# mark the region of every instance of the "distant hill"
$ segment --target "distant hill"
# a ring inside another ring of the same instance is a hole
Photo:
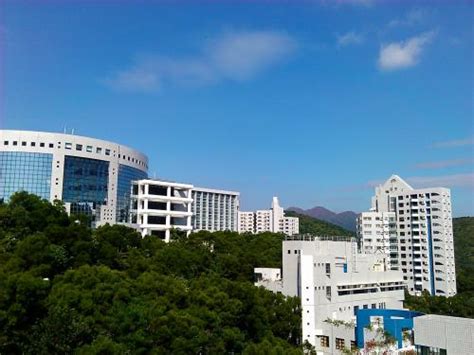
[[[346,236],[354,236],[355,233],[334,224],[305,215],[294,211],[286,210],[285,215],[299,218],[299,224],[300,234],[307,234],[305,233],[316,235]]]
[[[458,292],[472,292],[474,297],[474,217],[462,217],[460,218],[453,218],[453,233],[454,241],[455,257],[457,280],[457,284]]]
[[[313,208],[305,210],[297,207],[292,207],[288,208],[289,211],[293,211],[303,215],[305,215],[324,221],[328,222],[341,227],[350,231],[355,232],[356,230],[356,223],[357,213],[350,211],[345,211],[340,213],[336,213],[321,206],[318,206]]]

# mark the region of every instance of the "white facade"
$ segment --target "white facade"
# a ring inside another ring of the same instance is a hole
[[[382,254],[385,258],[388,267],[391,267],[391,254],[397,254],[398,246],[397,241],[396,217],[394,212],[362,212],[357,219],[357,232],[361,245],[362,252],[367,253]],[[397,271],[398,267],[396,264],[397,260],[395,257],[395,264],[393,268]]]
[[[192,194],[193,201],[192,205],[193,219],[192,223],[194,231],[204,230],[213,232],[216,231],[238,231],[238,212],[240,204],[240,192],[194,187]]]
[[[192,211],[191,213],[192,198],[191,194],[193,186],[189,184],[185,184],[158,180],[140,180],[133,183],[131,199],[132,204],[130,220],[131,226],[137,228],[143,237],[147,235],[157,235],[166,242],[170,242],[170,233],[172,229],[186,231],[188,236],[192,229],[191,221]]]
[[[372,211],[382,213],[390,212],[395,214],[396,220],[397,240],[391,239],[389,257],[392,268],[401,270],[408,285],[408,291],[412,294],[419,294],[424,290],[439,296],[452,296],[456,294],[455,267],[450,190],[446,188],[434,188],[414,189],[398,176],[394,174],[383,184],[376,188],[375,195],[372,199]]]
[[[128,214],[130,183],[134,179],[147,177],[148,158],[143,154],[131,148],[111,142],[77,135],[34,131],[8,130],[0,130],[0,199],[8,199],[12,192],[24,190],[38,195],[51,201],[63,200],[69,210],[79,209],[88,210],[98,223],[114,223],[121,220],[125,221]],[[99,183],[101,173],[104,181]],[[46,166],[38,162],[48,162]]]
[[[403,303],[405,286],[401,272],[386,269],[384,259],[373,255],[358,254],[356,240],[342,237],[288,237],[283,243],[283,279],[278,281],[261,280],[255,284],[288,295],[301,297],[302,313],[302,341],[306,340],[314,346],[319,354],[339,354],[346,348],[350,349],[355,343],[354,323],[356,310],[367,308],[384,308],[403,309]],[[339,320],[343,325],[336,325]]]
[[[472,354],[474,347],[474,319],[436,315],[430,314],[414,318],[414,341],[418,354],[437,354],[458,355]]]
[[[284,217],[284,209],[279,204],[278,197],[273,197],[271,210],[258,210],[254,212],[239,212],[238,221],[238,229],[239,233],[261,233],[266,232],[283,233],[287,235],[294,235],[299,233],[299,219],[296,217]]]
[[[239,233],[252,233],[254,232],[255,218],[256,217],[254,212],[240,212],[239,210],[238,215],[238,219]]]

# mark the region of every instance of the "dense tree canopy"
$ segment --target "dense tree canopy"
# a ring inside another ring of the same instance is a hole
[[[301,234],[310,234],[318,236],[355,236],[354,233],[334,224],[292,211],[285,211],[285,215],[288,216],[299,217],[299,229]]]
[[[141,238],[134,230],[121,226],[105,226],[92,231],[80,218],[67,216],[61,204],[53,204],[26,193],[16,193],[8,204],[0,205],[0,353],[62,353],[145,353],[200,354],[223,353],[264,354],[300,354],[301,311],[298,299],[275,294],[253,285],[253,268],[260,265],[280,267],[282,236],[277,234],[243,235],[229,232],[213,233],[200,232],[184,238],[176,234],[174,242],[166,244],[154,237]]]

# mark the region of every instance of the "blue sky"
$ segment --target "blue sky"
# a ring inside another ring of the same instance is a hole
[[[321,205],[336,211],[350,210],[361,211],[369,207],[374,184],[396,173],[415,186],[444,186],[452,188],[454,215],[474,215],[473,4],[466,1],[383,2],[374,0],[281,2],[273,1],[218,2],[130,1],[1,1],[0,9],[0,128],[57,131],[74,128],[76,133],[119,142],[141,150],[150,157],[150,175],[206,186],[240,191],[242,209],[267,208],[273,195],[279,196],[283,205],[307,208]]]

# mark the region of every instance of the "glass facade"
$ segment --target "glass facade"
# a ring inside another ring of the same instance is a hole
[[[144,179],[147,178],[147,173],[138,169],[124,165],[119,165],[119,169],[117,189],[117,199],[116,222],[128,222],[129,216],[130,203],[131,183],[134,180]]]
[[[18,191],[27,191],[46,199],[50,199],[50,190],[52,167],[52,154],[21,152],[0,152],[0,200],[8,200],[12,194]]]
[[[69,156],[65,156],[63,188],[63,201],[67,203],[71,203],[71,213],[84,213],[93,216],[99,214],[99,207],[107,202],[108,177],[109,173],[109,162],[100,160]]]

